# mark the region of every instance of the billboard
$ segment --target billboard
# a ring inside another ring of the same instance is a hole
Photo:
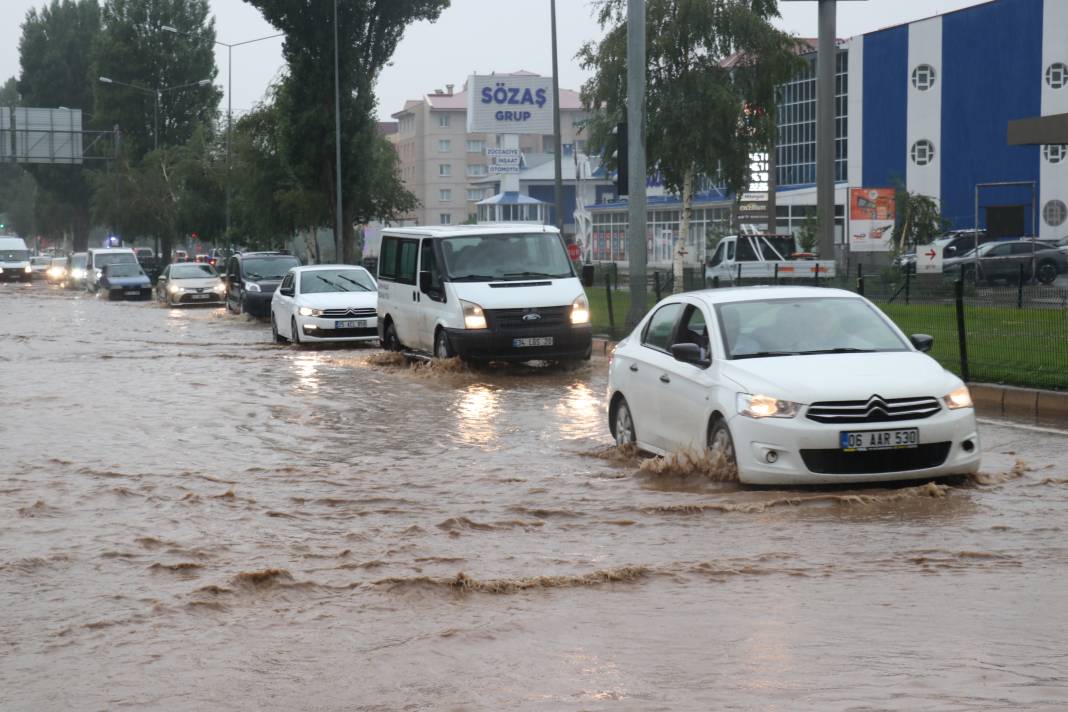
[[[886,252],[890,250],[896,216],[895,194],[893,188],[849,188],[849,243],[851,252]]]
[[[467,114],[467,132],[472,133],[509,134],[553,134],[553,115],[554,101],[551,78],[531,76],[489,75],[473,75],[468,79],[467,90],[468,101]]]
[[[0,107],[0,161],[14,161],[22,163],[58,163],[77,164],[83,162],[83,141],[82,112],[78,109],[64,109],[17,107]]]

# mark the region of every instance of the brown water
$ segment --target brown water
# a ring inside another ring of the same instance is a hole
[[[148,304],[113,304],[44,287],[0,286],[0,581],[0,709],[633,710],[917,710],[1068,709],[1068,436],[986,422],[984,475],[970,481],[856,489],[751,489],[607,450],[604,361],[567,373],[525,367],[471,372],[454,363],[411,369],[372,349],[299,350],[273,346],[266,325],[214,311],[171,311]]]

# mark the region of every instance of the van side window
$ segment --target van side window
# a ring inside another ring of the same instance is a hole
[[[381,255],[379,261],[379,278],[382,279],[392,280],[396,279],[396,261],[399,238],[387,236],[383,238],[381,249]]]
[[[725,245],[721,242],[717,247],[713,256],[710,262],[710,266],[717,266],[722,262],[723,258]]]
[[[417,284],[416,274],[418,255],[418,241],[405,239],[399,241],[398,259],[398,263],[396,275],[396,281],[407,284]]]
[[[739,238],[737,250],[737,261],[757,261],[758,257],[753,245],[752,238],[748,237]]]
[[[430,273],[430,285],[432,290],[438,290],[441,286],[441,275],[437,263],[436,256],[434,250],[434,240],[431,238],[424,238],[421,244],[420,271],[425,271]]]
[[[727,252],[726,256],[728,260],[733,260],[735,255],[735,243],[730,241],[727,245]]]

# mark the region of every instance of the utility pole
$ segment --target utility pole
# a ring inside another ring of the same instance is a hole
[[[835,140],[837,44],[836,39],[836,0],[819,0],[818,7],[819,20],[818,30],[816,130],[817,134],[816,149],[817,206],[819,225],[818,249],[820,260],[835,260],[835,185],[836,179]]]
[[[551,4],[552,81],[552,88],[554,99],[553,119],[554,141],[554,194],[556,221],[556,227],[563,233],[565,222],[563,212],[564,203],[563,198],[562,171],[562,141],[560,111],[560,92],[558,72],[557,28],[556,11],[556,0],[550,0]]]
[[[647,218],[646,197],[645,93],[646,87],[646,49],[645,0],[628,0],[627,78],[628,188],[629,198],[628,241],[630,308],[626,320],[628,326],[635,326],[646,313],[646,276],[647,262],[646,229]]]
[[[333,10],[334,14],[334,41],[335,49],[334,66],[335,74],[335,114],[336,172],[336,216],[335,239],[335,263],[344,263],[344,257],[342,252],[343,246],[343,232],[342,197],[341,140],[340,93],[339,62],[339,41],[337,0],[334,0]]]

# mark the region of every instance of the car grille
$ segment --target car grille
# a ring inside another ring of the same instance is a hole
[[[860,474],[874,474],[927,469],[940,466],[945,462],[951,446],[950,442],[920,444],[917,448],[875,451],[847,452],[836,449],[802,449],[800,452],[805,465],[812,473],[837,475]]]
[[[326,309],[322,310],[321,318],[333,318],[337,319],[354,318],[372,318],[376,317],[377,313],[375,308],[335,308],[333,309]]]
[[[930,397],[917,397],[886,399],[876,395],[865,401],[837,401],[813,403],[807,410],[806,417],[816,422],[838,424],[873,423],[920,419],[926,418],[940,411],[941,407],[937,399]]]
[[[526,308],[486,310],[488,326],[503,331],[523,331],[533,329],[549,327],[558,327],[568,323],[571,307],[563,306],[558,307]]]

